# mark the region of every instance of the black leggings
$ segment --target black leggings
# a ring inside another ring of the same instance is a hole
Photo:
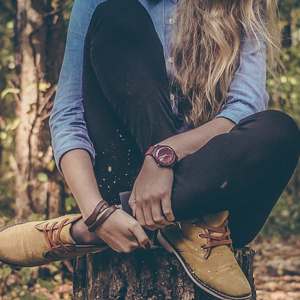
[[[150,146],[178,133],[177,122],[172,111],[169,98],[170,90],[162,47],[149,15],[142,5],[136,0],[108,0],[98,6],[91,21],[85,43],[83,83],[83,92],[86,124],[97,154],[94,170],[102,196],[112,203],[117,203],[119,192],[131,190],[143,162],[143,155]],[[230,210],[229,222],[235,247],[245,246],[257,235],[289,180],[298,161],[300,145],[300,136],[298,127],[290,117],[278,111],[264,111],[243,119],[227,134],[222,134],[212,139],[203,147],[195,153],[184,158],[174,167],[174,181],[172,193],[172,206],[175,217],[179,220],[192,218],[225,210]]]

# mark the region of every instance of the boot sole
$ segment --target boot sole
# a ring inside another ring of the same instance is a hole
[[[192,270],[190,268],[186,263],[182,257],[176,250],[174,246],[170,243],[160,230],[159,229],[157,236],[158,241],[162,244],[161,245],[170,253],[174,253],[177,258],[183,267],[187,274],[194,283],[196,285],[203,290],[208,293],[220,299],[225,300],[251,300],[252,296],[250,293],[250,295],[240,296],[232,296],[224,294],[216,290],[209,286],[194,275]]]

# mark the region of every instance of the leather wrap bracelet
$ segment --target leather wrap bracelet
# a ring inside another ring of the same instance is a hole
[[[88,227],[88,230],[91,232],[93,232],[106,221],[106,220],[115,210],[119,209],[119,207],[115,205],[113,205],[108,208],[107,208],[103,214],[95,223]]]
[[[110,206],[105,200],[101,200],[96,206],[93,212],[84,222],[88,227],[89,232],[94,232],[98,227],[102,225],[109,216],[117,209],[119,209],[118,205],[114,205]],[[101,213],[104,213],[99,217],[101,218],[97,219],[98,217]]]
[[[95,223],[98,215],[102,212],[107,208],[109,207],[109,205],[105,200],[101,200],[96,206],[93,212],[84,222],[88,227]]]

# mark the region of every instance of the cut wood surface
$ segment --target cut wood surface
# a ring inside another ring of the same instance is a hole
[[[120,254],[110,250],[78,258],[74,263],[74,277],[73,284],[74,292],[73,299],[76,300],[141,300],[213,300],[218,299],[203,291],[194,285],[174,255],[170,254],[162,248],[156,248],[147,251],[143,250],[137,250],[129,254]],[[236,258],[251,284],[253,293],[252,300],[256,300],[256,295],[253,276],[253,259],[255,251],[250,248],[235,249]]]

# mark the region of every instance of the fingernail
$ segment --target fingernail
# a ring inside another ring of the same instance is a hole
[[[145,244],[146,249],[149,250],[151,247],[150,242],[147,242],[147,244]]]

